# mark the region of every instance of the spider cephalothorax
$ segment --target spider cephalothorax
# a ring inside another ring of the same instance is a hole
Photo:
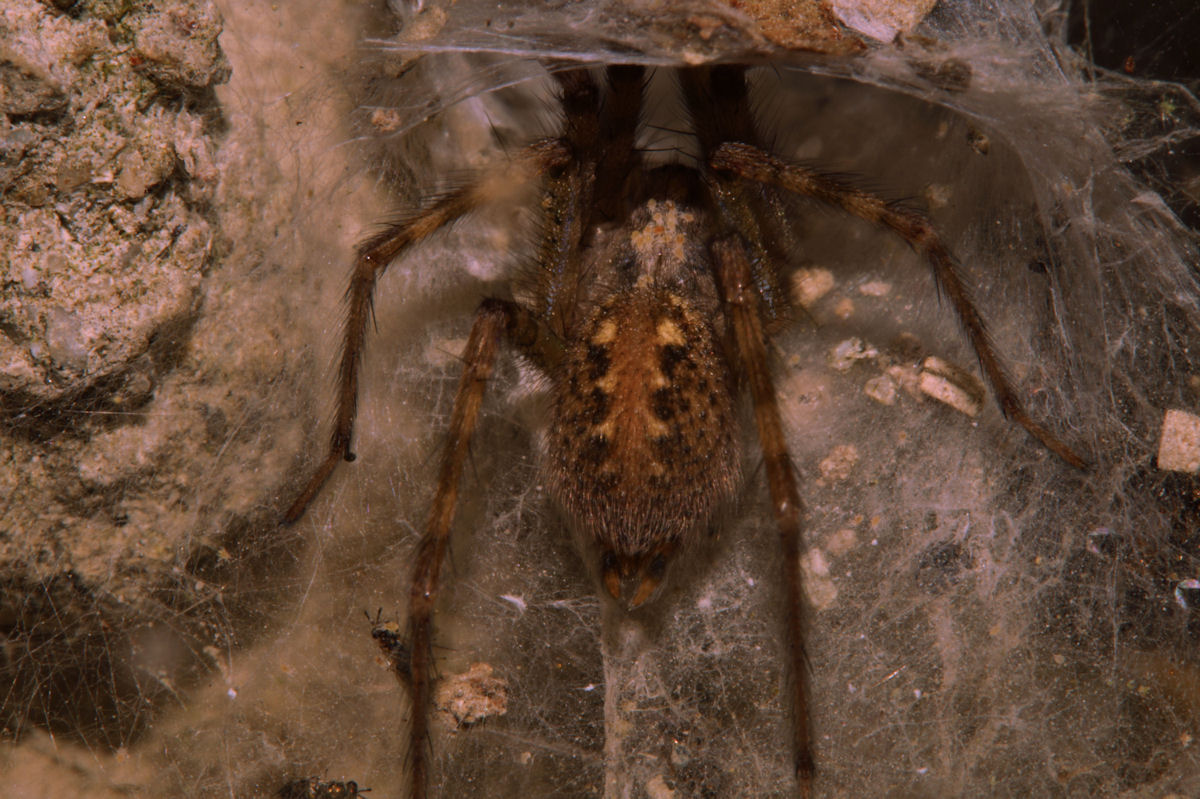
[[[426,796],[428,717],[433,685],[433,611],[464,466],[485,388],[503,340],[524,355],[553,385],[553,411],[546,422],[544,468],[549,486],[583,539],[599,556],[603,589],[617,599],[624,595],[624,579],[633,577],[630,607],[650,600],[672,557],[703,530],[736,489],[741,475],[739,394],[749,394],[776,529],[787,605],[784,612],[794,763],[799,793],[811,792],[814,763],[809,727],[801,587],[801,499],[784,434],[768,357],[768,335],[790,320],[788,197],[806,195],[897,233],[931,264],[938,288],[951,305],[1004,412],[1065,461],[1082,466],[1079,456],[1024,412],[949,251],[925,218],[811,169],[779,160],[763,148],[750,107],[744,68],[731,66],[679,70],[679,82],[695,142],[694,166],[646,167],[637,146],[644,76],[641,67],[608,66],[603,83],[588,69],[557,64],[551,66],[560,87],[563,117],[559,135],[530,144],[502,167],[430,204],[361,245],[349,290],[337,419],[327,456],[284,516],[296,520],[340,460],[349,459],[360,359],[375,283],[391,261],[414,244],[494,198],[498,187],[516,176],[537,180],[542,190],[540,237],[534,264],[513,278],[512,298],[484,298],[475,314],[429,519],[414,558],[407,624],[395,670],[412,699],[408,756],[414,797]]]

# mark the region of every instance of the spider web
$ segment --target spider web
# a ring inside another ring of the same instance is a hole
[[[161,291],[94,300],[157,321],[110,345],[119,382],[69,368],[81,357],[63,317],[23,296],[25,257],[5,261],[5,294],[41,315],[19,328],[8,311],[0,332],[28,350],[43,342],[67,385],[48,416],[5,408],[4,593],[4,783],[12,796],[268,796],[296,778],[353,779],[377,796],[402,796],[405,698],[380,660],[363,611],[399,617],[473,307],[523,262],[534,202],[482,212],[392,267],[379,288],[352,465],[342,466],[303,522],[280,533],[273,516],[325,436],[348,252],[394,206],[462,181],[555,123],[545,70],[516,56],[547,52],[672,64],[695,39],[687,21],[729,13],[698,5],[661,27],[606,27],[594,4],[517,8],[504,18],[487,2],[390,13],[349,3],[220,4],[232,76],[208,108],[176,91],[171,120],[207,113],[218,179],[176,192],[214,232],[210,253],[190,239],[164,251],[174,220],[115,228],[153,259],[181,255],[177,285],[200,293],[181,315]],[[943,2],[904,45],[878,45],[862,57],[757,69],[752,95],[781,155],[814,162],[929,212],[958,256],[1028,408],[1093,460],[1086,474],[1066,468],[1001,417],[990,397],[972,418],[913,390],[927,355],[972,370],[973,357],[920,262],[894,238],[802,200],[795,203],[799,266],[832,285],[775,344],[778,386],[805,502],[811,672],[820,793],[855,795],[1196,795],[1200,773],[1195,747],[1200,505],[1198,477],[1155,467],[1164,411],[1200,407],[1195,239],[1195,144],[1199,109],[1187,85],[1094,70],[1063,44],[1081,17],[1051,3]],[[522,365],[503,358],[468,471],[438,623],[439,676],[448,681],[483,662],[507,685],[503,712],[461,729],[439,715],[432,747],[444,796],[788,796],[790,751],[781,707],[778,556],[753,440],[745,441],[746,489],[708,542],[677,565],[662,598],[633,617],[602,604],[541,486],[536,456],[545,390]],[[661,75],[653,85],[645,145],[672,158],[682,115]],[[6,48],[42,13],[60,26],[93,24],[102,3],[60,14],[34,2],[5,18]],[[158,4],[181,43],[205,4]],[[430,29],[416,61],[388,43]],[[96,200],[153,218],[145,198]],[[100,260],[97,282],[141,261]],[[728,55],[739,42],[715,36],[702,57]],[[10,118],[5,142],[44,117]],[[1158,46],[1131,50],[1137,65],[1163,58]]]

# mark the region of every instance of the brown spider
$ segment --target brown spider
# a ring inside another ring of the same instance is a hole
[[[636,143],[642,110],[643,68],[609,65],[602,84],[589,69],[551,64],[560,89],[563,117],[559,134],[526,146],[508,165],[430,203],[360,246],[350,283],[335,426],[328,454],[283,517],[289,522],[299,518],[340,460],[349,460],[362,349],[376,280],[403,251],[494,198],[502,184],[518,179],[539,179],[544,194],[537,266],[517,276],[511,299],[484,298],[474,315],[429,519],[415,554],[404,641],[405,668],[398,671],[412,698],[408,754],[414,798],[427,795],[428,733],[433,674],[433,613],[463,469],[500,342],[506,341],[548,377],[554,398],[542,466],[548,485],[596,565],[605,592],[632,609],[654,598],[673,556],[698,537],[740,485],[737,396],[748,389],[779,537],[785,586],[794,765],[799,794],[810,795],[815,770],[808,707],[800,559],[802,506],[771,377],[767,337],[791,320],[785,214],[789,194],[812,197],[895,232],[929,261],[939,290],[950,301],[1003,412],[1068,463],[1081,467],[1084,460],[1023,410],[948,249],[925,218],[808,168],[780,161],[764,149],[748,101],[744,67],[729,66],[680,69],[679,81],[698,147],[698,169],[677,165],[646,169]]]

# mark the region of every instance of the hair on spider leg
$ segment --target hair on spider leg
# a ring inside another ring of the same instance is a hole
[[[774,525],[783,593],[782,660],[795,792],[808,797],[817,771],[812,734],[801,561],[803,503],[783,424],[769,355],[774,333],[796,317],[786,272],[791,247],[782,197],[805,196],[894,232],[925,258],[975,352],[1001,409],[1067,464],[1083,464],[1074,450],[1026,414],[949,248],[926,218],[817,171],[781,160],[767,150],[752,110],[743,66],[680,69],[676,76],[696,145],[689,165],[648,166],[637,142],[643,115],[644,71],[639,66],[607,66],[602,81],[589,68],[548,65],[559,88],[563,117],[558,135],[529,144],[506,165],[439,199],[360,245],[350,284],[339,379],[337,421],[326,457],[284,515],[289,522],[299,517],[348,450],[355,419],[361,354],[375,285],[392,261],[442,228],[494,199],[488,185],[498,180],[535,180],[542,190],[535,266],[515,273],[510,298],[484,297],[474,313],[425,529],[413,555],[405,631],[371,618],[373,635],[411,701],[407,753],[412,797],[425,797],[434,786],[430,736],[436,681],[433,647],[439,593],[464,474],[486,389],[504,344],[526,358],[551,387],[541,466],[543,478],[596,575],[600,591],[625,613],[654,602],[674,562],[696,546],[745,481],[737,432],[744,424],[736,409],[742,395],[748,398]],[[624,762],[638,746],[633,736],[606,744],[606,757]]]

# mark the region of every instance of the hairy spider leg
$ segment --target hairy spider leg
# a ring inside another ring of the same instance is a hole
[[[530,172],[541,173],[565,161],[568,154],[557,139],[544,139],[526,147],[506,165],[461,188],[448,193],[408,219],[396,223],[359,245],[346,297],[347,308],[343,329],[343,342],[338,371],[337,408],[327,455],[283,515],[283,523],[292,523],[301,517],[339,462],[355,460],[350,448],[357,406],[359,370],[368,321],[371,315],[375,286],[387,267],[405,250],[421,242],[437,231],[493,199],[515,180],[526,180]]]
[[[462,473],[478,418],[486,385],[492,374],[499,344],[503,337],[540,363],[554,362],[557,342],[528,310],[510,301],[487,298],[478,306],[463,357],[465,367],[456,393],[450,420],[448,438],[442,456],[434,499],[425,528],[414,557],[414,567],[409,596],[407,633],[409,658],[408,671],[411,702],[408,757],[410,769],[412,798],[422,799],[426,796],[428,777],[427,751],[433,668],[433,611],[440,585],[440,573],[453,523]]]
[[[588,233],[596,223],[625,213],[623,189],[639,160],[635,144],[644,77],[642,67],[614,66],[606,68],[607,92],[601,98],[601,88],[587,69],[574,68],[553,72],[560,87],[563,127],[559,141],[570,155],[570,163],[547,174],[541,207],[543,224],[537,262],[528,291],[534,298],[534,312],[556,333],[564,338],[579,320],[575,317],[582,292],[581,282],[589,279],[581,270],[580,254]]]
[[[781,266],[784,262],[779,235],[771,224],[764,225],[758,220],[779,220],[776,207],[767,197],[749,192],[746,186],[722,174],[705,172],[716,214],[728,230],[710,245],[713,267],[727,326],[727,358],[734,376],[748,385],[778,534],[785,588],[785,624],[790,685],[793,765],[800,796],[811,797],[814,768],[809,712],[810,694],[806,657],[802,576],[800,565],[802,503],[779,412],[767,352],[768,329],[771,323],[788,317],[791,311]],[[683,70],[681,82],[704,162],[730,140],[757,140],[742,66]]]
[[[560,100],[564,113],[560,141],[568,154],[567,163],[545,175],[541,208],[543,224],[538,250],[537,267],[532,273],[533,283],[530,289],[534,299],[533,311],[557,334],[564,337],[573,324],[580,279],[579,250],[587,224],[595,180],[599,137],[600,91],[592,76],[584,70],[572,69],[553,74],[560,86]]]
[[[598,165],[594,208],[600,222],[613,220],[628,214],[628,198],[634,195],[633,189],[627,184],[641,164],[640,154],[636,149],[636,138],[641,117],[646,72],[641,66],[615,65],[606,69],[608,90],[605,94],[601,110],[600,131],[601,157]]]
[[[811,169],[783,161],[748,143],[731,141],[718,146],[709,157],[710,167],[756,183],[776,186],[787,191],[819,200],[866,221],[888,228],[897,234],[930,263],[939,292],[948,297],[1004,414],[1023,427],[1049,450],[1073,467],[1086,468],[1086,461],[1055,435],[1028,415],[1011,384],[981,315],[971,298],[956,261],[930,222],[917,212],[902,208]]]
[[[787,602],[786,622],[791,683],[794,768],[801,796],[811,796],[814,767],[809,716],[809,685],[807,677],[801,575],[801,520],[802,506],[795,472],[788,452],[768,359],[762,309],[744,246],[738,237],[728,237],[712,244],[714,266],[723,298],[723,310],[732,334],[734,366],[747,382],[752,397],[756,427],[762,451],[773,513],[778,527]]]
[[[418,545],[409,598],[408,631],[411,710],[408,751],[413,799],[425,799],[428,787],[427,743],[432,681],[433,610],[440,583],[440,572],[453,522],[461,476],[487,382],[492,372],[500,339],[505,338],[545,370],[553,370],[562,356],[562,332],[569,329],[576,300],[574,289],[579,278],[579,249],[593,212],[592,195],[599,164],[632,164],[633,135],[618,136],[613,147],[602,146],[600,132],[619,130],[601,111],[598,87],[588,71],[575,69],[557,73],[565,115],[561,137],[541,149],[567,153],[570,157],[546,162],[543,171],[548,190],[543,205],[545,216],[533,311],[508,300],[485,299],[477,310],[463,358],[465,366],[455,398],[432,507],[422,539]],[[640,94],[640,70],[634,76],[625,71],[615,79],[627,88],[636,82]]]
[[[746,182],[726,179],[721,175],[707,174],[708,186],[716,206],[713,210],[724,223],[740,234],[749,258],[754,285],[759,292],[769,326],[792,321],[795,315],[782,265],[788,263],[795,247],[786,209],[778,196]],[[762,147],[762,134],[757,130],[745,80],[745,68],[737,66],[687,68],[680,72],[680,83],[701,153],[700,162],[702,169],[716,148],[729,141],[746,142]]]

